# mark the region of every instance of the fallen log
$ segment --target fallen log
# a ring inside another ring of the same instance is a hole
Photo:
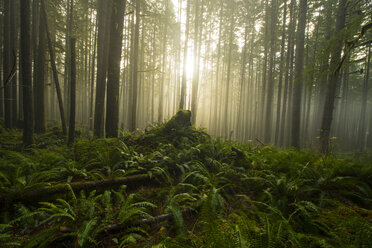
[[[16,202],[29,203],[33,203],[53,198],[54,195],[59,194],[63,194],[68,193],[72,190],[75,192],[79,192],[83,190],[87,192],[94,190],[101,191],[108,189],[116,188],[122,185],[126,185],[128,190],[132,190],[144,186],[156,186],[160,183],[153,177],[151,177],[147,174],[139,174],[141,175],[136,175],[120,178],[109,179],[94,181],[74,182],[69,184],[67,183],[63,184],[59,184],[37,189],[32,189],[21,192],[13,192],[4,194],[0,194],[0,202],[4,203],[4,206],[8,206],[12,203]]]
[[[103,228],[102,233],[110,233],[110,234],[122,231],[123,230],[130,227],[143,225],[147,225],[151,226],[159,224],[162,222],[166,221],[170,221],[170,219],[174,216],[170,213],[166,214],[164,214],[153,217],[154,218],[141,219],[133,223],[117,224],[115,224],[109,225]],[[74,229],[69,227],[64,226],[60,226],[59,229],[60,232],[67,233],[75,232],[78,231]],[[183,216],[186,214],[193,215],[194,215],[198,212],[189,209],[185,209],[181,211]]]

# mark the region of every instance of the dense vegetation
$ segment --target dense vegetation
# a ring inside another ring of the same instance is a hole
[[[21,131],[0,129],[0,196],[1,208],[0,247],[81,247],[372,247],[372,158],[365,154],[317,154],[312,151],[292,149],[283,150],[262,144],[257,146],[212,138],[202,130],[195,130],[191,125],[189,111],[181,111],[167,123],[153,126],[142,132],[121,134],[119,138],[101,139],[91,138],[91,134],[82,131],[74,144],[68,148],[59,127],[51,124],[45,134],[36,135],[34,146],[23,152]]]

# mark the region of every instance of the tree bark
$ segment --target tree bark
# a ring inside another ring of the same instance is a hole
[[[45,40],[45,26],[44,24],[45,20],[43,17],[42,13],[40,13],[39,18],[39,31],[38,36],[39,34],[38,43],[37,54],[36,58],[37,58],[35,67],[36,69],[35,74],[36,72],[36,80],[33,85],[34,89],[34,110],[35,132],[38,133],[45,133],[46,129],[46,124],[45,101],[45,70],[44,72],[45,66],[45,45],[46,47]]]
[[[10,83],[10,88],[11,92],[10,96],[11,100],[11,113],[10,117],[11,127],[15,127],[17,124],[17,72],[16,74],[17,68],[17,55],[18,33],[17,18],[18,16],[16,10],[16,2],[17,1],[13,0],[10,3],[10,14],[11,12],[10,21],[10,34],[11,48],[11,52],[13,55],[11,58],[11,65],[14,65],[14,72],[13,70],[14,75]]]
[[[192,88],[192,98],[191,105],[192,119],[192,123],[194,126],[196,122],[198,99],[198,94],[199,74],[200,54],[197,52],[200,50],[201,42],[202,30],[199,33],[199,26],[202,29],[202,24],[203,20],[202,17],[200,22],[199,13],[199,0],[196,0],[195,5],[195,17],[194,38],[194,67],[193,71]]]
[[[101,138],[104,136],[104,121],[105,111],[104,107],[106,92],[106,75],[107,77],[108,48],[110,33],[110,29],[108,25],[110,19],[112,7],[112,0],[98,0],[98,12],[97,16],[98,20],[98,37],[97,44],[98,48],[97,55],[97,69],[96,92],[95,110],[94,121],[94,136]]]
[[[10,20],[11,16],[10,9],[10,0],[4,0],[4,18],[3,35],[4,39],[3,46],[3,80],[4,86],[0,90],[0,111],[1,117],[4,117],[5,121],[5,128],[11,128],[11,122],[10,116],[11,112],[10,105],[10,90],[8,79],[11,72],[11,64],[10,66],[11,61],[10,56],[11,56],[10,33]]]
[[[33,144],[33,115],[32,92],[32,72],[31,49],[31,41],[30,24],[31,20],[30,15],[30,0],[21,0],[20,10],[21,16],[20,26],[21,50],[22,73],[23,103],[24,122],[23,131],[23,147],[28,148]]]
[[[113,0],[113,9],[111,18],[110,45],[109,52],[108,77],[107,84],[106,121],[106,137],[117,137],[118,133],[119,109],[119,90],[120,68],[122,46],[123,32],[124,15],[126,4],[126,0]]]
[[[97,39],[97,18],[96,20],[96,24],[94,34],[93,50],[92,59],[92,69],[91,73],[90,98],[89,118],[89,124],[90,130],[93,130],[93,112],[94,94],[94,90],[95,86],[94,81],[95,72],[95,68],[96,62],[95,64],[96,57]]]
[[[337,39],[331,49],[330,73],[331,73],[327,86],[326,96],[323,113],[322,123],[320,132],[320,136],[321,152],[325,153],[329,153],[329,142],[331,126],[332,122],[334,105],[337,87],[339,79],[340,70],[339,65],[341,61],[341,55],[343,44],[343,38],[341,34],[340,36],[340,31],[344,28],[345,24],[346,10],[346,0],[339,0],[335,34]]]
[[[44,0],[41,0],[41,4],[42,12],[44,19],[44,23],[47,37],[48,45],[49,52],[51,65],[53,72],[54,81],[56,88],[57,95],[59,104],[60,116],[61,117],[62,129],[63,135],[66,135],[67,131],[65,118],[64,109],[61,90],[59,82],[57,69],[55,59],[55,55],[54,50],[52,44],[51,37],[49,29],[47,15]]]
[[[234,33],[234,28],[235,24],[234,15],[231,15],[230,31],[229,38],[229,43],[228,60],[227,71],[226,88],[225,99],[224,116],[225,120],[224,121],[224,128],[223,133],[224,131],[225,138],[228,138],[230,133],[229,126],[229,115],[228,108],[230,104],[229,105],[229,100],[231,72],[232,54],[233,43]]]
[[[284,5],[283,18],[282,27],[281,48],[280,56],[279,75],[278,91],[277,102],[276,120],[275,127],[276,125],[275,134],[275,145],[279,145],[280,131],[281,118],[282,118],[286,118],[284,116],[282,117],[281,116],[282,93],[283,75],[285,67],[284,65],[285,51],[286,28],[287,8],[287,0],[284,0]]]
[[[187,71],[186,71],[188,52],[188,46],[190,22],[189,18],[190,14],[190,10],[191,6],[190,0],[187,0],[187,4],[186,21],[185,40],[184,50],[183,53],[183,67],[181,89],[181,94],[179,108],[181,109],[185,109],[186,107],[186,99],[187,81],[187,75],[186,77]]]
[[[277,0],[271,0],[270,31],[270,45],[269,66],[268,70],[267,91],[266,111],[265,126],[265,130],[264,139],[266,143],[271,142],[272,124],[272,119],[273,105],[272,107],[274,92],[274,85],[275,55],[276,51],[275,47],[277,22]]]
[[[132,99],[130,109],[131,109],[130,114],[131,114],[129,130],[133,132],[136,128],[137,124],[137,101],[138,81],[137,83],[138,75],[138,59],[139,37],[140,15],[140,3],[138,0],[136,3],[136,20],[134,34],[133,55],[132,64],[133,62],[132,77]]]
[[[164,88],[166,73],[165,74],[166,69],[167,53],[166,49],[167,47],[167,35],[168,25],[166,21],[164,23],[163,39],[162,56],[162,67],[161,80],[159,96],[158,121],[158,122],[162,122],[164,118],[164,113],[163,115],[164,109]],[[168,12],[168,1],[170,0],[166,0],[166,5],[165,7],[166,11],[166,15]],[[135,43],[136,47],[137,43]],[[137,21],[136,24],[137,26]]]
[[[75,129],[75,124],[76,104],[76,57],[75,52],[76,54],[76,48],[75,46],[76,42],[75,38],[71,38],[70,41],[70,74],[71,72],[70,79],[70,105],[69,103],[70,108],[69,129],[68,141],[68,145],[70,146],[74,143]]]
[[[295,78],[293,90],[292,116],[292,123],[291,132],[292,130],[291,139],[291,145],[297,148],[301,147],[300,146],[300,131],[301,109],[301,104],[303,81],[302,83],[303,77],[303,72],[304,50],[304,43],[306,23],[307,5],[307,0],[300,0],[299,7],[298,24],[296,38],[296,47],[295,70]]]
[[[369,72],[370,66],[370,57],[371,47],[368,48],[366,63],[365,66],[365,76],[363,86],[362,97],[361,108],[359,126],[359,135],[360,149],[362,152],[365,148],[366,134],[366,116],[368,93]]]

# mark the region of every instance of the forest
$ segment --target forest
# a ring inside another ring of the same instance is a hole
[[[249,247],[372,247],[372,92],[370,67],[372,40],[372,1],[367,0],[0,0],[0,247],[147,247],[151,248],[184,247],[238,248]]]

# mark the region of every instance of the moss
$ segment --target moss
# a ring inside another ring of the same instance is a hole
[[[155,149],[160,144],[172,144],[177,147],[183,144],[193,144],[199,141],[199,138],[209,136],[205,133],[201,131],[196,130],[191,124],[191,111],[187,110],[179,110],[168,122],[147,132],[143,135],[137,138],[136,141],[137,145],[150,147]]]
[[[167,132],[184,128],[191,128],[191,111],[187,110],[179,110],[176,114],[176,115],[171,118],[164,126],[163,131]]]

